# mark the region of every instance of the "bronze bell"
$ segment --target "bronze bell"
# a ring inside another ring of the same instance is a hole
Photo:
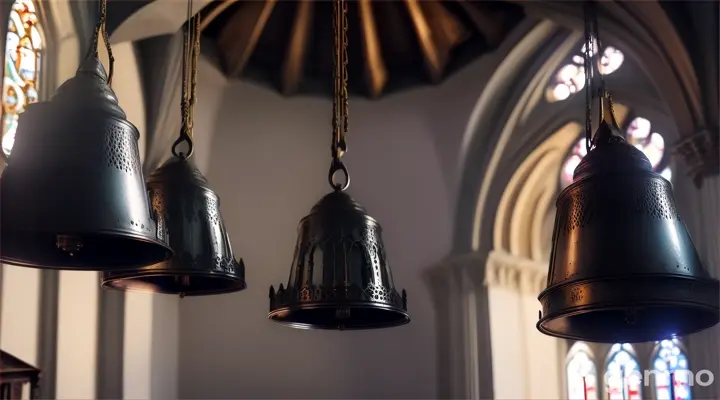
[[[103,273],[102,282],[103,287],[131,291],[144,291],[185,296],[218,294],[243,290],[247,287],[244,277],[245,268],[242,260],[236,261],[220,214],[218,197],[208,186],[206,179],[187,158],[173,157],[150,176],[147,185],[153,209],[158,216],[158,225],[166,234],[175,253],[171,260],[129,271],[111,271]]]
[[[670,182],[652,171],[650,162],[642,152],[626,142],[616,128],[603,121],[596,134],[595,146],[576,168],[573,183],[558,196],[547,288],[538,295],[543,309],[537,327],[543,333],[557,337],[594,342],[645,342],[690,334],[712,327],[719,322],[719,285],[703,266],[686,228],[677,211]]]
[[[349,330],[382,328],[402,325],[410,322],[405,291],[400,294],[396,291],[381,236],[381,227],[362,207],[343,191],[336,190],[321,199],[299,224],[297,244],[287,288],[281,284],[277,291],[270,287],[270,319],[296,328]]]
[[[79,270],[98,270],[131,268],[155,263],[168,259],[172,254],[151,215],[138,150],[139,132],[127,119],[107,81],[105,70],[96,58],[90,57],[82,64],[75,76],[64,83],[50,101],[32,104],[20,117],[17,138],[0,182],[0,230],[0,262],[12,265],[43,268]]]

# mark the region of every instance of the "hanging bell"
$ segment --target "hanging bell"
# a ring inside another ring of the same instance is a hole
[[[170,245],[174,251],[174,256],[171,260],[133,270],[103,272],[102,287],[130,291],[140,291],[191,296],[217,294],[239,291],[246,288],[244,275],[245,268],[242,260],[236,261],[220,214],[218,197],[208,186],[207,180],[187,158],[173,157],[150,176],[147,185],[153,209],[158,216],[157,225],[168,235]]]
[[[138,149],[139,132],[127,119],[107,81],[105,70],[97,58],[91,57],[84,61],[74,77],[63,84],[50,101],[32,104],[20,117],[17,138],[0,182],[0,230],[0,262],[12,265],[55,269],[96,270],[132,268],[167,260],[172,254],[150,213]]]
[[[543,310],[536,328],[548,335],[563,338],[605,343],[654,341],[701,331],[717,324],[719,320],[719,285],[703,266],[686,228],[677,211],[670,182],[652,171],[650,162],[642,152],[626,142],[617,129],[602,121],[596,134],[595,146],[576,168],[573,183],[558,196],[547,288],[538,295]]]
[[[348,330],[392,327],[410,323],[405,290],[401,295],[396,291],[381,236],[381,227],[362,207],[343,191],[336,190],[321,199],[312,209],[309,215],[301,220],[298,230],[298,239],[287,288],[281,284],[277,291],[270,287],[270,319],[296,328]]]

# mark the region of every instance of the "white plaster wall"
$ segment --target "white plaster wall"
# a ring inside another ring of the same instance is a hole
[[[329,189],[327,183],[329,160],[331,102],[323,99],[283,98],[263,88],[240,82],[229,83],[222,102],[213,115],[217,117],[207,177],[222,201],[220,205],[236,255],[245,260],[248,289],[237,294],[180,299],[179,398],[405,398],[424,399],[436,397],[435,321],[429,293],[419,274],[451,251],[458,149],[468,120],[484,82],[476,77],[486,75],[493,60],[489,58],[476,62],[442,85],[390,96],[378,101],[351,99],[349,145],[346,161],[352,176],[350,192],[382,225],[396,284],[408,290],[409,308],[413,321],[403,328],[358,332],[298,331],[268,322],[268,286],[287,282],[296,238],[297,223]]]
[[[451,209],[428,123],[411,103],[412,95],[379,102],[351,101],[348,163],[352,176],[351,193],[383,224],[385,239],[397,284],[408,289],[412,324],[389,330],[358,332],[299,331],[273,324],[267,320],[269,286],[287,282],[295,241],[297,222],[328,189],[327,180],[331,105],[327,100],[301,99],[286,100],[261,88],[235,82],[226,92],[214,138],[208,178],[221,199],[221,206],[236,255],[244,257],[249,288],[235,295],[181,299],[180,342],[180,398],[431,398],[435,396],[434,318],[427,290],[421,280],[419,272],[449,252],[451,237]]]
[[[522,332],[529,329],[523,316],[517,312],[521,309],[521,299],[516,290],[503,287],[489,287],[488,294],[490,311],[490,324],[493,376],[493,384],[495,399],[508,400],[525,399],[528,393],[527,382],[529,378],[525,356],[524,338]]]

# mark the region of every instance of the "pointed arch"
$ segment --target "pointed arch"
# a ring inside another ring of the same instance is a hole
[[[670,383],[672,380],[675,399],[688,400],[692,400],[692,392],[691,388],[692,380],[687,353],[679,340],[674,338],[657,342],[651,358],[651,362],[654,380],[653,384],[655,399],[660,400],[670,399]]]
[[[630,343],[614,343],[610,349],[606,359],[604,380],[606,393],[607,398],[611,400],[642,400],[642,372],[633,347]]]
[[[596,400],[599,398],[597,374],[597,370],[594,355],[590,347],[585,342],[576,342],[570,349],[567,354],[565,367],[566,381],[566,395],[569,400]]]
[[[14,142],[19,115],[24,112],[27,106],[39,100],[40,87],[42,83],[44,72],[43,63],[46,45],[42,11],[42,4],[31,0],[15,0],[12,4],[9,14],[8,26],[5,41],[4,65],[2,103],[2,156],[7,157],[11,152]]]

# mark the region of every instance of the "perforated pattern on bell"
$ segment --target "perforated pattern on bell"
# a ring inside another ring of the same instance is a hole
[[[400,294],[395,288],[381,235],[381,226],[372,218],[347,194],[337,191],[326,196],[315,205],[310,214],[300,222],[297,245],[287,288],[281,284],[277,291],[270,289],[270,319],[300,328],[339,329],[366,329],[396,326],[408,323],[406,292]]]
[[[219,209],[219,201],[215,193],[207,187],[207,180],[190,161],[178,158],[172,158],[152,174],[148,181],[148,190],[154,211],[158,215],[157,226],[167,236],[175,255],[171,260],[134,271],[122,272],[109,272],[103,274],[103,285],[110,288],[192,296],[233,292],[245,289],[245,268],[242,259],[236,262]]]
[[[140,166],[139,151],[134,151],[137,144],[130,135],[124,134],[122,127],[110,123],[106,128],[108,131],[106,135],[104,156],[107,167],[113,167],[128,174],[137,174],[140,170]]]
[[[576,171],[574,182],[559,194],[547,287],[538,297],[543,307],[538,328],[543,332],[557,337],[599,342],[633,342],[665,339],[673,335],[689,334],[717,324],[720,319],[720,287],[703,266],[675,205],[670,182],[650,170],[647,158],[623,140],[616,140],[609,136],[587,155],[581,172]]]

